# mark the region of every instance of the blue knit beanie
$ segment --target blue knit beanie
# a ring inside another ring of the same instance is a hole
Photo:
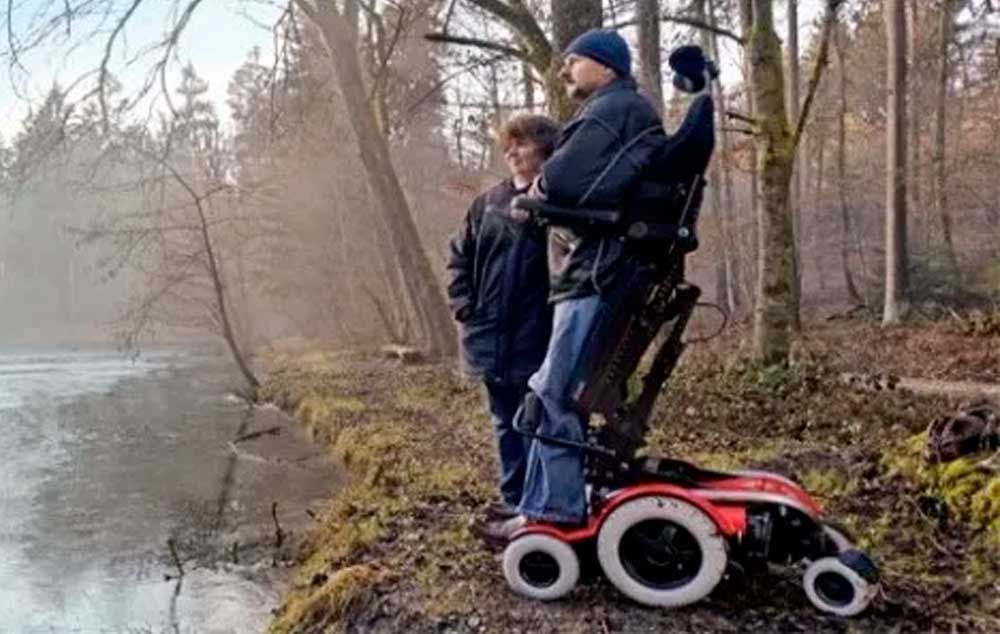
[[[590,58],[612,69],[621,77],[631,76],[631,56],[627,42],[616,32],[609,29],[592,29],[582,34],[572,41],[563,54],[575,54]]]

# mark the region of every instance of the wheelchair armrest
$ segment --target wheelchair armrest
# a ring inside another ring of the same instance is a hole
[[[629,225],[626,232],[626,236],[629,240],[648,243],[657,242],[668,242],[675,243],[686,253],[696,250],[698,246],[697,236],[692,226],[663,223],[652,223],[637,221]]]
[[[556,206],[536,198],[524,196],[517,196],[512,202],[512,206],[531,212],[537,220],[554,224],[573,226],[612,227],[620,223],[623,215],[621,211],[608,209],[568,208]]]

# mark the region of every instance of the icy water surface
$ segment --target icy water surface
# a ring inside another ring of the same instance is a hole
[[[249,410],[226,393],[239,383],[225,360],[160,349],[132,363],[109,350],[0,350],[0,634],[69,633],[253,633],[265,629],[286,573],[270,565],[273,534],[272,503],[284,531],[303,529],[308,520],[304,509],[333,490],[336,472],[319,450],[302,437],[297,427],[271,408]],[[169,538],[177,542],[186,573],[178,584],[167,544]],[[248,441],[237,440],[250,432],[277,428],[279,432]]]

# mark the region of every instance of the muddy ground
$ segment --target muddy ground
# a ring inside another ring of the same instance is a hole
[[[877,372],[943,380],[998,382],[1000,338],[940,324],[887,330],[856,319],[811,325],[797,344],[792,366],[762,370],[742,359],[742,328],[731,328],[724,337],[690,349],[655,412],[649,450],[718,467],[743,466],[773,470],[801,481],[874,557],[883,571],[883,591],[864,615],[850,620],[820,614],[808,602],[800,585],[801,569],[776,567],[768,575],[718,590],[707,602],[673,611],[646,609],[623,598],[597,574],[589,575],[567,599],[546,605],[524,600],[507,591],[498,554],[484,547],[468,529],[495,498],[495,450],[479,387],[443,366],[408,367],[362,354],[313,353],[278,357],[263,395],[296,414],[320,443],[328,443],[354,476],[316,523],[300,554],[300,571],[270,629],[274,633],[363,632],[593,632],[1000,632],[1000,476],[974,466],[981,456],[942,468],[927,468],[920,459],[921,433],[933,417],[953,411],[961,402],[944,397],[917,396],[897,391],[868,392],[843,384],[842,372]]]

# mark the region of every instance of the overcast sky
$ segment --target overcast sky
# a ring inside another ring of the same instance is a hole
[[[217,103],[219,114],[226,120],[229,114],[225,104],[227,84],[233,73],[245,60],[253,46],[260,47],[265,62],[273,57],[273,37],[270,29],[280,12],[281,0],[207,0],[198,7],[180,42],[176,60],[171,65],[172,87],[178,83],[180,67],[190,60],[200,75],[209,82],[209,97]],[[36,50],[21,60],[28,73],[8,72],[9,57],[0,57],[0,135],[8,144],[20,128],[28,109],[28,100],[38,103],[55,80],[65,88],[99,65],[111,23],[70,53],[50,47]],[[126,92],[137,90],[155,60],[150,54],[128,66],[125,62],[150,42],[161,40],[165,31],[173,21],[168,12],[176,10],[177,0],[149,0],[141,5],[116,47],[111,66],[112,71],[124,85]],[[823,0],[801,0],[800,17],[803,49],[821,8]],[[734,63],[739,54],[739,47],[723,38],[723,80],[728,83],[738,80],[739,73]],[[20,23],[15,19],[15,28],[24,24],[23,20],[50,5],[63,6],[54,0],[14,0],[15,16],[23,16]],[[778,1],[778,31],[784,36],[784,2]],[[94,24],[75,23],[76,38],[94,28]],[[81,84],[73,92],[78,96],[87,90],[86,84]],[[1,37],[4,52],[8,49],[5,28]],[[673,3],[668,0],[664,3],[664,11],[671,11]],[[123,8],[129,4],[127,0],[114,0]],[[5,20],[5,9],[0,9],[0,19]]]
[[[224,118],[229,116],[225,104],[227,84],[233,73],[245,60],[254,46],[260,47],[264,61],[273,57],[273,37],[269,29],[279,14],[279,9],[271,2],[255,0],[206,0],[197,8],[179,43],[177,60],[171,64],[172,87],[178,84],[181,66],[189,60],[194,64],[199,75],[209,82],[209,95],[219,106],[219,112]],[[104,34],[91,37],[89,42],[68,53],[64,50],[54,51],[53,47],[35,50],[22,61],[28,73],[8,72],[9,59],[5,57],[0,62],[0,134],[8,144],[19,129],[28,111],[27,100],[38,102],[56,80],[65,89],[86,72],[98,68],[109,27],[105,27]],[[152,41],[160,41],[172,20],[169,14],[175,3],[171,0],[149,0],[140,7],[117,45],[111,66],[113,72],[128,92],[141,85],[155,58],[149,55],[128,67],[124,63]],[[28,16],[53,0],[18,0],[14,15]],[[73,27],[82,34],[95,25],[77,24]],[[5,30],[2,39],[4,52],[8,48]],[[81,85],[73,94],[82,94],[86,89]],[[0,19],[4,19],[4,11],[0,9]]]

